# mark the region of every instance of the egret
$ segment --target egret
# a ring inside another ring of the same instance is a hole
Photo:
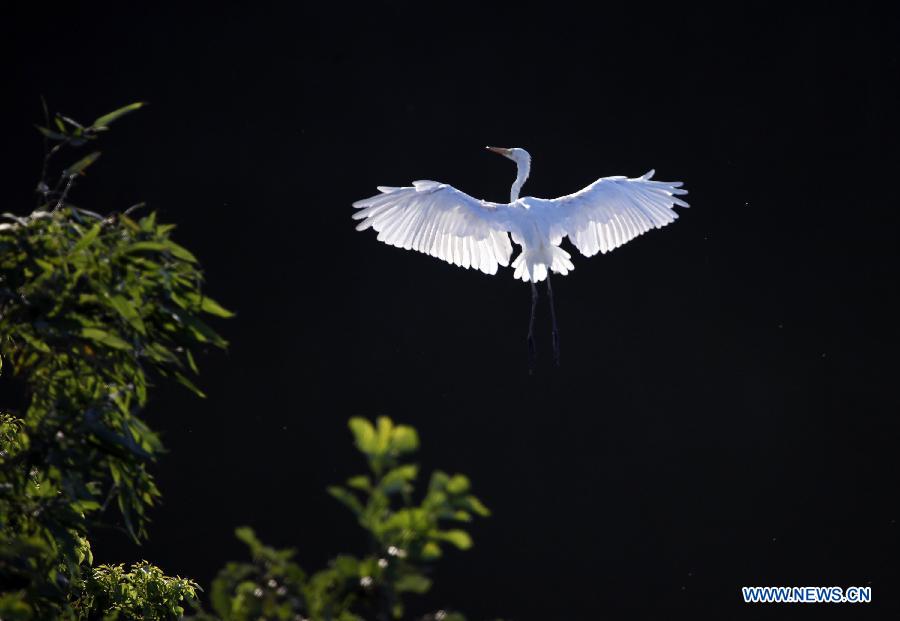
[[[674,206],[689,207],[688,203],[677,197],[687,193],[680,182],[653,181],[653,169],[636,179],[619,176],[602,177],[578,192],[553,199],[518,196],[530,172],[531,156],[522,148],[486,147],[490,151],[511,159],[517,166],[517,174],[511,188],[509,204],[476,199],[448,184],[428,180],[416,181],[409,187],[378,187],[379,194],[353,203],[358,230],[375,229],[378,240],[397,247],[416,250],[464,268],[474,268],[491,275],[496,274],[499,265],[508,266],[513,250],[510,239],[521,247],[521,252],[512,262],[514,277],[530,283],[532,292],[531,313],[527,338],[530,368],[534,368],[535,355],[534,324],[538,293],[535,283],[546,280],[551,313],[554,362],[559,365],[559,338],[549,272],[565,275],[574,268],[570,254],[559,246],[566,235],[585,257],[608,252],[653,228],[660,228],[678,219]]]

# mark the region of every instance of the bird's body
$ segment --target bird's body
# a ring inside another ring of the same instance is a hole
[[[476,199],[450,185],[432,181],[418,181],[408,187],[379,187],[380,194],[354,203],[354,219],[362,220],[357,229],[375,228],[381,242],[422,252],[459,266],[476,268],[487,274],[495,274],[499,266],[509,266],[513,249],[509,237],[523,249],[512,263],[515,278],[538,283],[548,277],[548,271],[564,275],[574,268],[569,253],[560,247],[563,237],[568,236],[577,249],[585,256],[608,252],[652,228],[659,228],[677,219],[674,205],[689,206],[676,196],[685,194],[680,182],[652,181],[653,170],[639,178],[603,177],[578,192],[555,199],[528,197],[519,198],[518,194],[530,171],[530,157],[523,149],[494,149],[517,162],[518,172],[509,203],[497,203]]]
[[[509,266],[513,250],[510,239],[521,247],[521,252],[512,262],[515,278],[531,283],[532,297],[528,336],[529,356],[532,370],[536,351],[533,335],[537,290],[534,283],[546,280],[550,298],[555,361],[559,363],[558,333],[549,272],[565,275],[574,268],[570,254],[559,246],[566,235],[576,247],[586,257],[610,251],[653,228],[660,228],[678,219],[674,206],[689,206],[677,196],[685,194],[680,182],[652,181],[653,170],[638,178],[603,177],[576,193],[554,199],[518,196],[530,172],[530,156],[524,149],[487,148],[517,162],[517,176],[512,186],[509,204],[476,199],[450,185],[432,181],[417,181],[407,187],[379,187],[380,194],[354,203],[354,219],[361,220],[358,231],[373,227],[378,233],[378,240],[395,246],[422,252],[459,266],[478,269],[487,274],[496,274],[499,265]]]

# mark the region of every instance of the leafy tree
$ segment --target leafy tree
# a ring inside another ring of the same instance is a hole
[[[250,549],[252,563],[229,563],[214,580],[211,591],[213,609],[223,621],[288,620],[304,619],[350,621],[374,618],[385,620],[402,618],[405,610],[404,595],[425,593],[430,589],[429,564],[442,555],[442,546],[448,544],[464,551],[472,546],[472,538],[462,527],[446,528],[445,523],[468,523],[475,515],[488,516],[490,511],[470,492],[470,482],[465,476],[434,472],[422,498],[416,503],[414,483],[418,476],[418,466],[403,460],[419,446],[418,434],[412,427],[394,424],[388,417],[379,417],[375,425],[362,418],[353,418],[349,422],[357,447],[367,459],[370,473],[351,477],[344,486],[330,487],[329,493],[348,507],[369,535],[371,553],[362,557],[343,555],[335,557],[326,568],[308,576],[293,560],[293,550],[276,550],[262,544],[250,528],[238,528],[236,534]],[[462,614],[439,611],[425,618],[430,620],[462,621]]]
[[[172,225],[158,223],[154,213],[136,219],[133,208],[103,216],[70,203],[71,189],[101,154],[95,151],[62,169],[52,188],[47,178],[55,157],[64,150],[94,143],[115,119],[142,106],[138,102],[101,117],[88,126],[58,114],[52,125],[38,127],[48,144],[41,179],[37,187],[39,207],[28,216],[5,214],[0,229],[0,364],[23,385],[26,396],[24,411],[0,416],[0,616],[4,618],[92,618],[108,614],[116,618],[166,618],[181,613],[177,601],[195,598],[195,583],[166,577],[155,567],[138,563],[129,573],[118,567],[93,568],[88,529],[101,525],[116,527],[121,520],[128,535],[137,541],[146,537],[147,513],[160,494],[148,467],[163,449],[158,436],[141,417],[153,380],[170,376],[201,396],[189,376],[198,371],[193,351],[207,346],[226,347],[226,342],[200,318],[205,314],[227,317],[232,314],[204,294],[202,273],[195,257],[172,239]]]
[[[208,347],[225,348],[228,343],[203,321],[205,315],[228,317],[232,314],[202,292],[203,276],[196,258],[172,239],[173,225],[158,223],[154,212],[137,219],[135,207],[103,216],[69,202],[76,183],[101,155],[97,150],[62,168],[51,187],[49,172],[60,152],[94,143],[113,121],[143,106],[135,102],[84,125],[59,114],[38,129],[47,143],[35,211],[25,217],[5,213],[0,228],[0,369],[22,386],[25,396],[19,411],[0,411],[0,619],[155,620],[182,618],[186,604],[196,612],[196,619],[229,621],[402,619],[408,595],[425,593],[431,588],[430,567],[447,545],[466,550],[473,541],[462,525],[490,511],[471,493],[467,477],[434,471],[423,494],[416,496],[417,465],[406,460],[420,445],[416,430],[383,417],[374,423],[355,417],[349,423],[357,447],[368,461],[369,471],[327,491],[351,510],[371,540],[368,555],[338,555],[323,569],[308,576],[293,559],[294,552],[266,547],[249,528],[238,528],[237,535],[250,549],[251,563],[227,563],[211,587],[212,614],[201,611],[196,582],[168,575],[148,562],[94,566],[89,539],[92,527],[117,527],[137,542],[147,537],[148,512],[160,495],[149,468],[163,450],[160,439],[141,417],[154,381],[169,377],[203,397],[190,377],[198,372],[194,351]],[[421,621],[463,621],[462,614],[437,611]]]

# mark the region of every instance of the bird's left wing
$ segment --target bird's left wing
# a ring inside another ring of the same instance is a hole
[[[576,193],[554,199],[539,199],[530,197],[526,199],[532,212],[548,225],[551,238],[560,238],[567,235],[579,251],[586,256],[592,256],[599,251],[605,253],[614,249],[652,228],[659,228],[673,222],[679,215],[673,210],[676,205],[686,207],[690,205],[677,197],[688,192],[681,188],[682,182],[667,182],[652,180],[653,170],[638,178],[603,177]]]
[[[412,187],[378,187],[381,193],[353,204],[359,211],[353,214],[353,218],[362,221],[356,228],[362,230],[372,227],[379,233],[378,240],[405,249],[413,249],[465,268],[476,268],[488,274],[495,274],[499,265],[508,266],[512,248],[504,222],[507,205],[478,200],[449,185],[431,181],[415,181]]]

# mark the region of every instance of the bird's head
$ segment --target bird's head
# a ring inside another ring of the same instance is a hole
[[[525,149],[519,148],[506,148],[487,146],[487,150],[497,153],[514,161],[518,164],[523,164],[530,163],[531,156]]]
[[[487,149],[514,161],[517,166],[517,174],[516,179],[512,186],[510,194],[510,202],[514,202],[518,200],[520,191],[528,177],[530,172],[530,154],[525,150],[521,148],[510,148],[492,147],[488,146]]]

